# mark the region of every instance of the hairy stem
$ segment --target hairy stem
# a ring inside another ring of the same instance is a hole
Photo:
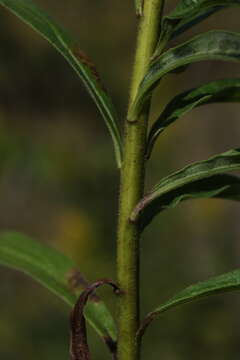
[[[125,147],[121,178],[118,237],[117,246],[117,260],[118,282],[121,289],[125,293],[120,296],[118,314],[118,360],[139,360],[140,356],[139,346],[136,341],[136,334],[139,324],[139,241],[140,233],[137,225],[129,221],[130,214],[137,203],[142,197],[144,188],[145,169],[144,165],[146,136],[149,108],[149,103],[136,121],[131,123],[131,119],[126,120],[125,129]],[[129,108],[134,100],[139,85],[146,71],[157,40],[163,0],[144,0],[144,10],[139,22],[137,44],[133,74],[130,95]]]

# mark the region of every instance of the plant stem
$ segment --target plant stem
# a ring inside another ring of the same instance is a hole
[[[118,314],[118,360],[138,360],[140,357],[139,347],[136,341],[136,334],[139,324],[139,244],[140,233],[137,225],[129,221],[130,215],[134,207],[141,198],[143,194],[144,187],[145,169],[144,163],[147,126],[149,111],[149,104],[147,105],[138,120],[133,122],[126,120],[125,129],[125,147],[121,178],[118,237],[117,246],[117,261],[118,283],[124,294],[120,296]],[[163,0],[144,0],[144,8],[143,15],[140,19],[139,24],[136,53],[130,94],[129,109],[133,102],[137,92],[138,87],[148,67],[149,62],[154,49],[159,31],[160,15],[163,3]]]

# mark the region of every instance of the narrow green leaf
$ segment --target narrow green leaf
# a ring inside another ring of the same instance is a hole
[[[184,32],[193,26],[201,22],[210,16],[221,10],[225,9],[232,6],[240,6],[240,0],[191,0],[187,1],[185,0],[181,0],[173,10],[168,15],[163,17],[162,22],[162,29],[161,34],[154,56],[159,55],[170,39],[175,37]]]
[[[0,234],[0,264],[16,269],[23,272],[39,282],[67,303],[72,308],[75,304],[79,295],[86,287],[87,283],[81,275],[76,266],[70,259],[55,250],[40,243],[32,240],[28,237],[15,232],[7,232]],[[102,301],[92,298],[87,305],[85,313],[87,320],[104,340],[111,339],[116,342],[116,330],[114,322],[111,315]]]
[[[147,226],[152,219],[160,212],[168,208],[172,208],[179,204],[181,201],[192,198],[206,198],[217,197],[234,200],[240,200],[240,178],[224,174],[226,172],[240,170],[240,149],[234,149],[210,158],[207,160],[198,162],[191,164],[180,170],[164,178],[155,186],[153,190],[142,199],[131,214],[131,219],[133,222],[138,221],[142,229]]]
[[[222,9],[226,8],[222,6],[218,6],[213,8],[208,11],[203,11],[203,13],[198,12],[193,16],[182,22],[182,25],[178,26],[181,21],[178,19],[171,19],[170,15],[165,17],[164,16],[162,20],[161,31],[160,36],[153,55],[152,58],[155,59],[156,57],[161,55],[168,43],[171,39],[179,35],[193,26],[200,22],[204,20],[213,14]],[[185,68],[189,67],[188,66],[187,64]]]
[[[177,6],[171,12],[171,13],[164,17],[166,18],[173,21],[178,22],[177,26],[180,22],[189,20],[191,18],[197,14],[201,13],[201,15],[203,11],[208,11],[213,8],[218,7],[228,7],[236,5],[240,5],[240,1],[238,0],[180,0],[177,4]]]
[[[231,61],[236,62],[240,61],[240,34],[226,31],[216,31],[218,30],[200,34],[189,41],[174,48],[172,48],[155,59],[150,65],[149,70],[141,83],[134,103],[132,106],[129,116],[129,121],[136,121],[138,115],[141,111],[146,100],[150,97],[153,90],[158,84],[162,77],[173,70],[185,65],[199,61],[214,60]]]
[[[240,79],[224,79],[211,82],[203,85],[197,88],[191,89],[180,94],[173,98],[168,104],[160,116],[155,122],[152,127],[148,137],[147,156],[149,158],[154,144],[158,137],[165,129],[168,126],[184,115],[188,112],[197,107],[201,105],[219,102],[240,102]]]
[[[227,7],[238,6],[240,5],[240,0],[181,0],[174,9],[171,13],[164,17],[163,21],[167,23],[172,29],[173,36],[177,35],[186,29],[198,23],[209,16],[213,14],[217,11],[227,8]]]
[[[160,314],[178,306],[184,304],[192,302],[200,299],[206,297],[218,294],[221,294],[232,291],[239,291],[240,287],[240,270],[236,270],[231,272],[223,274],[219,276],[213,277],[205,281],[197,283],[186,288],[178,293],[169,300],[158,307],[152,312],[147,316],[140,329],[138,333],[140,337],[143,335],[148,325]]]
[[[94,65],[86,55],[80,50],[76,41],[64,30],[43,11],[43,10],[30,0],[0,0],[0,5],[2,5],[13,13],[40,34],[59,51],[75,71],[82,81],[93,99],[106,123],[113,140],[116,158],[118,166],[121,167],[122,151],[122,143],[115,109],[110,98],[102,85]]]
[[[173,38],[177,36],[186,31],[192,27],[203,21],[212,15],[216,13],[221,10],[223,10],[233,5],[239,5],[239,1],[235,1],[235,0],[232,1],[230,0],[228,5],[222,5],[215,6],[213,5],[204,7],[204,6],[198,10],[185,13],[182,17],[181,15],[181,20],[179,19],[170,18],[166,17],[166,22],[168,19],[168,29],[174,22],[175,24],[171,30],[170,37]],[[219,3],[226,3],[225,0],[221,0],[223,1],[219,1]]]
[[[156,215],[165,210],[174,208],[181,202],[185,200],[196,199],[203,199],[218,198],[228,200],[240,201],[240,178],[226,174],[219,174],[206,179],[200,180],[183,186],[175,190],[170,191],[167,193],[160,196],[145,206],[144,198],[139,204],[132,213],[131,218],[132,221],[138,221],[142,230],[149,224]]]

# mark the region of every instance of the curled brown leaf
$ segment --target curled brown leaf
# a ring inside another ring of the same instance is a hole
[[[70,350],[70,360],[90,360],[90,353],[87,341],[86,321],[84,315],[84,308],[87,302],[89,297],[93,295],[96,289],[101,286],[107,284],[113,287],[115,294],[121,294],[121,290],[119,288],[112,280],[107,279],[103,279],[95,282],[87,287],[81,294],[71,313],[70,322],[71,331]],[[108,338],[104,338],[104,340],[115,359],[116,353],[116,343],[112,339]]]

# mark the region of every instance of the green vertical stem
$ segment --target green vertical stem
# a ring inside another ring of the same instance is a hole
[[[120,296],[118,314],[118,360],[139,360],[140,356],[139,346],[136,342],[136,334],[139,324],[139,241],[140,233],[136,224],[130,223],[129,218],[131,212],[137,203],[142,197],[144,188],[145,168],[144,164],[146,137],[149,109],[149,104],[147,105],[138,120],[132,123],[130,118],[126,120],[125,129],[125,143],[124,156],[121,177],[121,182],[118,235],[117,248],[117,261],[118,283],[124,294]],[[144,0],[144,10],[139,22],[137,44],[133,74],[130,94],[129,109],[133,102],[137,92],[138,87],[148,67],[158,36],[161,18],[161,11],[164,0]]]

